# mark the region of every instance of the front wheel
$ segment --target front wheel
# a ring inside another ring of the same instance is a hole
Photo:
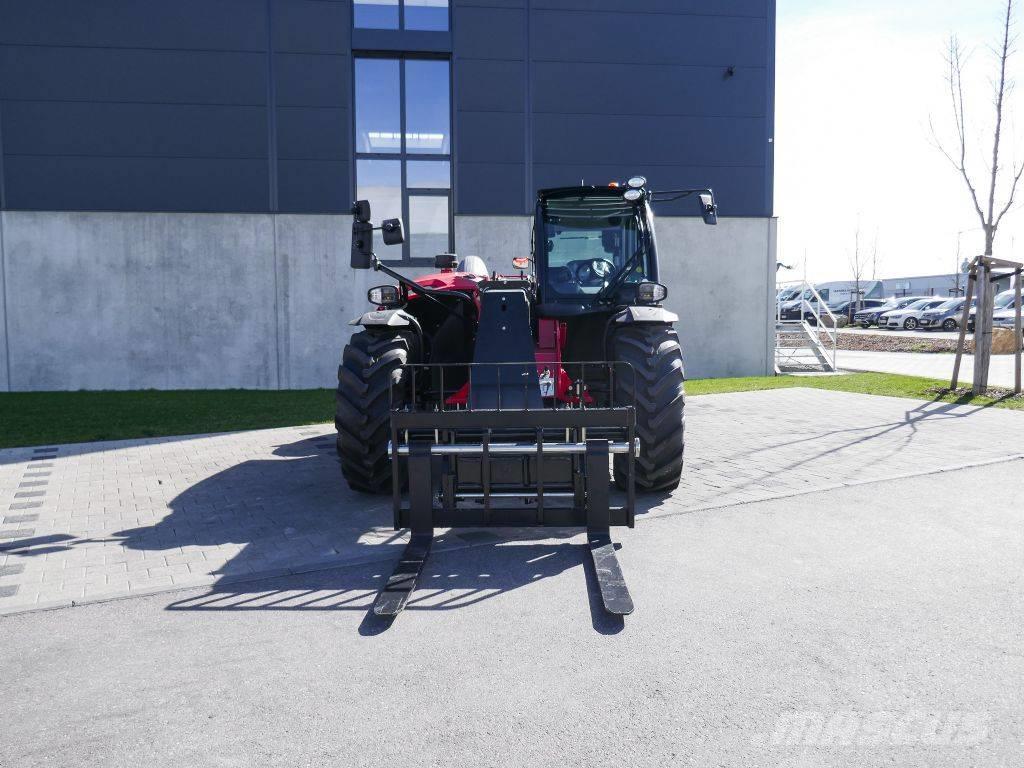
[[[943,322],[943,329],[948,332],[951,332],[956,330],[958,326],[957,322],[954,319],[950,318]]]
[[[680,344],[675,330],[667,324],[635,324],[617,329],[612,340],[612,361],[630,364],[616,368],[614,395],[616,405],[632,405],[635,392],[636,432],[641,444],[639,456],[634,461],[635,488],[645,492],[674,490],[680,482],[683,464],[684,444],[684,408],[685,404],[684,371]],[[626,490],[628,481],[628,456],[616,455],[613,462],[616,486]]]
[[[905,320],[905,321],[903,326],[905,330],[915,330],[918,326],[918,321],[914,318],[909,318]]]
[[[388,493],[392,487],[392,472],[391,459],[387,448],[390,435],[390,408],[405,401],[406,393],[404,365],[409,362],[412,346],[410,338],[392,330],[367,330],[355,333],[344,350],[338,372],[338,386],[336,394],[336,409],[337,447],[343,475],[352,489],[369,493]]]

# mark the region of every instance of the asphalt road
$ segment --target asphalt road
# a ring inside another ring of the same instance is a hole
[[[486,534],[467,548],[440,553],[429,563],[419,601],[389,627],[366,613],[385,566],[356,566],[275,581],[172,593],[0,618],[0,766],[307,766],[662,766],[667,765],[900,766],[1018,766],[1024,753],[1024,649],[1021,584],[1024,555],[1024,463],[1018,459],[977,467],[704,511],[641,519],[634,531],[620,532],[620,558],[637,605],[637,612],[619,624],[601,614],[578,539],[502,543]]]

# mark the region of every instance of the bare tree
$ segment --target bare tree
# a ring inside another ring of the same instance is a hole
[[[881,263],[881,258],[879,250],[879,243],[878,230],[876,229],[872,244],[872,248],[870,257],[871,271],[871,277],[872,281],[878,280],[879,267]]]
[[[1007,65],[1014,52],[1015,37],[1011,35],[1013,24],[1013,0],[1007,0],[1000,47],[993,50],[998,60],[998,75],[994,80],[994,125],[991,140],[991,164],[988,168],[987,199],[979,197],[978,188],[968,167],[968,153],[971,142],[964,99],[963,75],[966,62],[964,50],[955,34],[950,37],[946,59],[949,71],[947,77],[957,139],[954,149],[947,148],[938,138],[933,125],[932,134],[937,146],[964,180],[975,211],[979,218],[985,237],[985,256],[992,256],[996,234],[1004,216],[1013,206],[1019,182],[1024,171],[1024,165],[1012,164],[1010,172],[1012,180],[1005,192],[1001,192],[999,183],[1001,170],[1000,158],[1007,98],[1013,90],[1014,82],[1007,77]]]
[[[862,251],[861,242],[861,227],[858,220],[854,235],[854,247],[849,259],[849,264],[853,278],[854,286],[851,295],[854,309],[860,309],[862,297],[861,284],[864,278],[869,262],[869,257],[866,251]]]

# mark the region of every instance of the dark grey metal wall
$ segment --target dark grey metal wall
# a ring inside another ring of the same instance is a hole
[[[710,184],[717,189],[724,215],[763,216],[772,214],[774,0],[453,0],[451,34],[352,30],[349,0],[0,0],[0,206],[8,209],[262,212],[341,212],[351,200],[352,52],[374,50],[451,51],[453,63],[455,203],[457,214],[520,214],[530,212],[536,187],[610,180],[641,172],[659,186]]]

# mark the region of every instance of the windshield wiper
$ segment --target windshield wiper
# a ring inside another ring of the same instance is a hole
[[[640,257],[643,253],[645,249],[644,245],[640,245],[634,254],[600,291],[595,295],[594,300],[599,303],[610,297],[614,292],[618,290],[625,281],[632,273],[640,263]]]
[[[641,256],[645,253],[647,242],[647,232],[645,223],[637,216],[637,232],[639,244],[637,249],[631,257],[627,260],[619,271],[615,273],[609,281],[595,296],[595,302],[606,301],[618,290],[641,263]]]

